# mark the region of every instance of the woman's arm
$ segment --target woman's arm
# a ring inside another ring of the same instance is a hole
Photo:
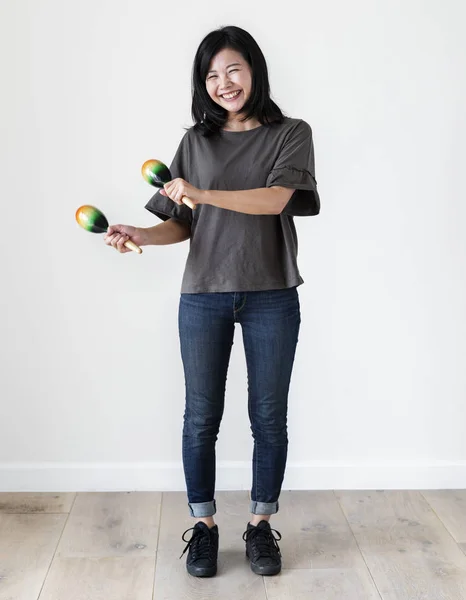
[[[149,228],[143,228],[143,233],[145,241],[145,245],[166,245],[178,243],[186,240],[190,238],[191,228],[189,223],[188,223],[171,218],[168,220]]]
[[[288,203],[294,191],[295,190],[276,186],[275,187],[236,191],[205,190],[201,203],[208,204],[221,208],[252,215],[275,215],[280,214]]]
[[[231,191],[209,190],[201,190],[190,184],[181,178],[176,178],[165,185],[160,194],[168,197],[178,204],[182,204],[182,199],[184,195],[197,204],[208,204],[221,208],[252,215],[275,215],[280,214],[288,203],[295,189],[278,186],[274,186],[267,188],[258,188],[249,190]]]

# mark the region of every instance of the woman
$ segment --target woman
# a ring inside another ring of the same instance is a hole
[[[300,309],[297,288],[303,282],[297,266],[297,239],[293,216],[318,214],[321,208],[314,175],[314,157],[311,127],[301,119],[286,118],[270,97],[267,66],[261,50],[248,32],[230,25],[209,33],[199,46],[193,63],[192,114],[195,125],[184,134],[170,168],[174,179],[148,201],[146,208],[165,222],[148,229],[116,224],[110,227],[104,241],[123,253],[128,251],[123,245],[129,238],[140,246],[170,244],[190,239],[190,249],[183,278],[179,310],[179,332],[186,387],[186,402],[183,433],[183,461],[190,513],[196,520],[187,547],[187,572],[198,577],[217,574],[218,528],[215,524],[215,445],[224,407],[225,384],[236,322],[241,323],[247,364],[249,391],[248,408],[254,442],[250,519],[243,536],[252,571],[266,576],[281,571],[281,553],[269,519],[279,508],[278,500],[284,475],[287,453],[287,399],[300,322]],[[182,202],[185,195],[196,205],[193,211]]]

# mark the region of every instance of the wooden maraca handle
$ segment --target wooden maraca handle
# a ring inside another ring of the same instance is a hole
[[[182,202],[193,210],[197,207],[196,206],[187,196],[183,196],[182,198]]]
[[[130,240],[129,240],[124,243],[124,245],[125,247],[139,254],[143,253],[142,252],[142,250],[140,247]]]

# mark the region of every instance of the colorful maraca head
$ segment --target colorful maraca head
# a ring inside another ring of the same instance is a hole
[[[96,207],[88,205],[84,205],[76,210],[76,220],[81,227],[90,232],[99,233],[105,233],[109,226],[108,222],[104,214]]]
[[[144,179],[150,184],[156,187],[163,188],[165,183],[168,183],[172,178],[171,174],[167,166],[163,163],[159,161],[154,159],[150,159],[145,162],[142,167],[141,171]]]

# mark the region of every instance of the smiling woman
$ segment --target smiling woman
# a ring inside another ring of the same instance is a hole
[[[122,225],[112,226],[106,242],[124,252],[128,236],[139,235],[146,245],[174,243],[190,238],[190,247],[182,283],[178,317],[181,350],[186,387],[182,450],[189,510],[196,521],[184,551],[189,550],[186,565],[190,575],[211,577],[217,573],[218,528],[215,524],[215,447],[224,408],[226,378],[236,322],[241,325],[248,373],[248,409],[254,441],[250,518],[243,536],[252,571],[262,575],[276,575],[281,569],[281,553],[268,520],[276,512],[287,459],[287,399],[300,326],[300,308],[297,287],[303,283],[297,264],[297,235],[293,217],[318,214],[321,207],[314,172],[314,152],[311,127],[302,119],[286,117],[271,98],[266,61],[255,39],[241,28],[230,26],[209,33],[202,41],[195,55],[192,76],[192,113],[194,124],[183,136],[169,169],[173,178],[147,202],[146,208],[164,222],[154,227],[141,230]],[[183,204],[184,195],[194,203],[195,211]]]

